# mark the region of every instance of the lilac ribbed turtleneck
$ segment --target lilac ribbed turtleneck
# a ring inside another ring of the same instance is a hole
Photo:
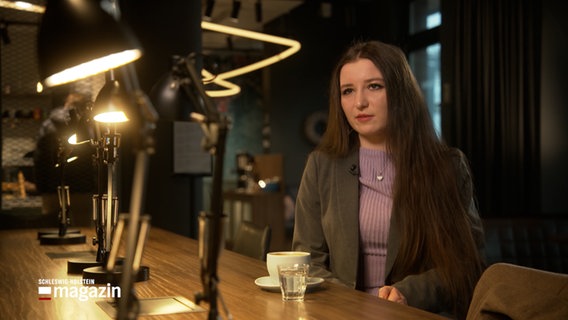
[[[359,220],[361,251],[363,256],[364,268],[363,286],[366,292],[376,295],[379,287],[384,285],[385,277],[385,268],[387,249],[387,244],[390,222],[392,203],[392,187],[395,171],[389,156],[385,151],[360,148],[359,158],[360,178],[360,199]],[[382,180],[378,180],[378,176],[383,176]]]

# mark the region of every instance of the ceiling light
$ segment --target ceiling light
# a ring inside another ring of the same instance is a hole
[[[211,97],[222,97],[234,95],[238,94],[241,90],[240,86],[225,80],[219,79],[214,75],[208,71],[203,68],[201,73],[204,78],[203,81],[206,86],[209,83],[213,83],[220,86],[226,88],[223,90],[205,90],[206,94]]]
[[[202,29],[208,30],[231,35],[272,43],[289,47],[289,48],[277,54],[246,66],[222,73],[216,75],[216,78],[224,80],[257,70],[285,59],[299,51],[301,47],[301,44],[295,40],[262,33],[213,23],[205,21],[202,21],[201,25]]]

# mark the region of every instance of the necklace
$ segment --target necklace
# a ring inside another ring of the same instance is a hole
[[[376,178],[378,181],[382,181],[384,179],[384,175],[383,175],[387,165],[387,160],[385,160],[383,167],[376,176]]]

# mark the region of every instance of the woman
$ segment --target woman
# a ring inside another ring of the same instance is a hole
[[[473,187],[466,159],[460,151],[450,148],[438,139],[422,94],[403,53],[399,48],[376,41],[355,43],[341,58],[333,73],[330,88],[330,105],[327,128],[318,147],[308,158],[297,197],[293,249],[312,252],[312,274],[374,294],[381,298],[406,304],[433,312],[450,313],[460,318],[465,317],[473,289],[484,267],[481,253],[483,245],[482,227],[473,198]]]

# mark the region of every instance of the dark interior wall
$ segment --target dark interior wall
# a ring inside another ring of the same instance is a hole
[[[154,1],[149,0],[122,0],[121,5],[122,17],[131,27],[141,43],[145,54],[135,65],[142,90],[149,94],[153,85],[169,70],[172,55],[186,55],[192,52],[201,52],[201,2],[181,0]],[[195,225],[197,213],[199,212],[201,187],[200,178],[187,175],[178,175],[173,173],[173,122],[161,119],[158,123],[154,135],[156,143],[155,154],[151,155],[146,189],[145,212],[152,216],[152,225],[164,228],[180,234],[195,237]],[[128,140],[125,136],[122,149],[121,160],[123,170],[122,175],[122,210],[127,212],[129,207],[132,172],[134,165],[132,137]],[[154,106],[157,110],[160,106]]]
[[[568,51],[568,21],[565,16],[568,11],[568,3],[564,1],[544,0],[543,6],[542,64],[541,103],[541,125],[542,131],[541,136],[542,210],[543,214],[568,214],[568,203],[567,199],[568,187],[568,137],[568,87],[565,79],[568,72],[568,61],[565,56]]]

